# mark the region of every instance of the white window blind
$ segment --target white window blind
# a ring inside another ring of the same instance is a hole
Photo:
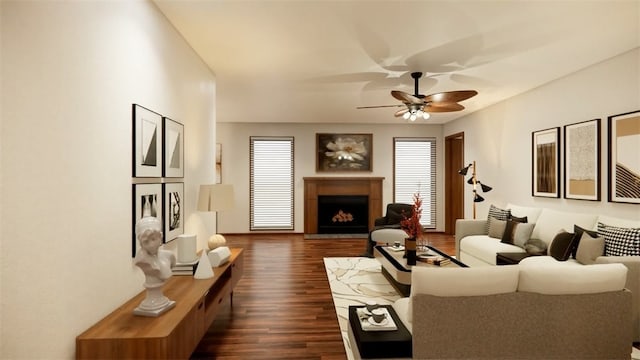
[[[250,230],[293,230],[294,216],[293,180],[294,176],[293,157],[293,137],[250,137]]]
[[[426,228],[436,228],[436,218],[435,214],[436,204],[436,184],[435,180],[436,158],[436,143],[435,138],[394,138],[394,202],[413,204],[413,195],[419,190],[422,200],[422,209],[421,224]]]

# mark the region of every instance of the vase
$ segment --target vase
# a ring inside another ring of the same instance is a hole
[[[407,263],[407,265],[416,265],[416,239],[414,238],[406,238],[405,241],[405,252]]]

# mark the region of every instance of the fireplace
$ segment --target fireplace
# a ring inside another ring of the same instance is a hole
[[[319,227],[319,202],[321,197],[328,196],[337,196],[341,197],[346,196],[356,198],[361,197],[366,198],[366,228],[363,226],[364,231],[358,229],[358,233],[367,233],[374,225],[375,219],[382,216],[382,185],[383,177],[304,177],[304,234],[317,234],[321,233]],[[344,213],[339,216],[343,216],[348,219],[349,215]],[[331,214],[331,219],[338,214]],[[361,215],[358,215],[358,221]]]
[[[318,210],[317,212],[318,234],[365,234],[369,232],[368,223],[368,196],[358,195],[320,195],[318,198]]]

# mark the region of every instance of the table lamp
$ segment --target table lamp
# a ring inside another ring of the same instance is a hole
[[[218,220],[217,215],[218,211],[224,211],[233,208],[234,204],[234,194],[233,185],[229,184],[209,184],[205,185],[200,185],[197,209],[198,211],[211,212],[216,212],[216,229],[213,234],[209,239],[208,244],[210,250],[222,236],[217,234],[217,224]]]

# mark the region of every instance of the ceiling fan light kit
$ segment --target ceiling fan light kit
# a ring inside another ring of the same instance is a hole
[[[414,72],[410,74],[414,81],[415,93],[412,95],[402,91],[394,90],[390,91],[392,96],[403,103],[406,108],[398,111],[393,115],[413,122],[420,118],[426,120],[430,118],[430,113],[461,111],[465,107],[457,103],[477,95],[477,91],[473,90],[465,90],[435,93],[426,96],[418,93],[419,89],[418,83],[419,79],[424,74],[421,72]],[[404,105],[382,105],[380,106],[374,106],[358,107],[358,109],[403,106]]]

